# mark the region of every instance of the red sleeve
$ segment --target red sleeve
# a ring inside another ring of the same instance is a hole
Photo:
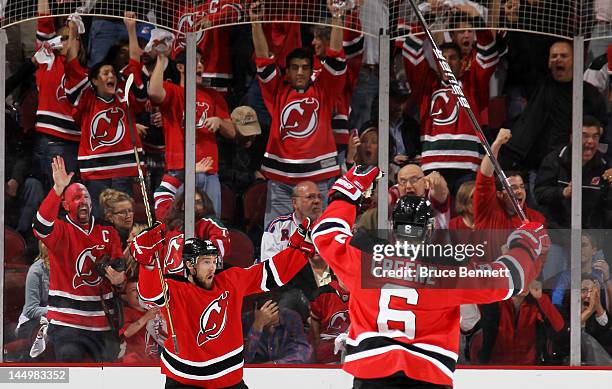
[[[162,291],[158,269],[153,266],[145,266],[141,264],[138,274],[138,282],[137,287],[139,296],[144,303],[150,306],[164,306],[164,296]]]
[[[472,68],[474,72],[474,95],[477,100],[476,102],[480,111],[484,110],[488,106],[489,96],[489,84],[491,77],[495,71],[499,58],[497,44],[491,31],[485,30],[478,30],[476,33],[477,42],[476,49],[476,54],[472,63]]]
[[[230,246],[230,240],[229,231],[218,221],[212,218],[202,218],[197,222],[195,234],[197,238],[211,240],[217,247],[220,251],[222,258],[228,253]]]
[[[269,112],[274,112],[274,104],[276,95],[281,84],[281,77],[280,70],[275,61],[274,57],[270,58],[256,58],[255,61],[257,69],[257,77],[258,77],[262,95],[265,105]]]
[[[84,102],[81,102],[82,95],[88,88],[89,83],[87,70],[79,64],[78,58],[74,58],[73,60],[65,62],[65,82],[64,87],[66,95],[71,103],[76,106],[83,105]]]
[[[552,303],[550,299],[547,294],[543,293],[540,299],[536,300],[541,310],[544,314],[554,330],[554,331],[558,332],[565,326],[565,322],[562,316],[556,307]]]
[[[248,295],[267,292],[274,288],[280,287],[284,285],[294,277],[307,263],[307,258],[305,253],[294,248],[288,247],[268,260],[245,269],[236,267],[226,270],[227,276],[233,279],[233,283],[242,295]]]
[[[340,96],[345,86],[347,69],[346,60],[343,51],[333,51],[328,47],[326,50],[326,55],[325,60],[322,65],[321,72],[314,82],[325,91],[326,96],[335,101],[335,96]]]
[[[402,49],[403,60],[406,76],[411,88],[415,101],[419,101],[428,96],[433,81],[436,76],[434,72],[429,66],[424,54],[424,48],[423,35],[417,36],[410,33],[405,39]]]
[[[61,234],[59,228],[56,224],[61,203],[61,197],[57,195],[54,189],[51,190],[46,197],[41,203],[33,223],[34,234],[47,246],[52,246],[61,240]]]
[[[44,42],[54,38],[56,34],[54,23],[54,18],[50,16],[42,14],[38,16],[45,16],[37,19],[36,42],[36,48],[37,50],[41,47]]]
[[[361,283],[361,251],[350,245],[352,235],[351,231],[356,217],[356,206],[343,200],[334,200],[327,208],[320,218],[318,222],[312,229],[312,238],[317,251],[321,256],[333,269],[338,276],[347,286],[349,290],[354,288]]]
[[[483,223],[485,223],[493,211],[494,208],[498,206],[495,184],[495,180],[494,176],[488,177],[484,176],[478,168],[477,174],[473,200],[474,216],[474,221],[477,226]]]
[[[351,91],[354,90],[361,67],[364,49],[364,37],[358,11],[348,12],[345,21],[345,26],[351,29],[344,29],[343,34],[343,49],[346,56],[347,66],[347,80],[346,82]]]
[[[164,115],[171,114],[175,110],[180,108],[174,102],[178,101],[177,97],[179,93],[182,93],[182,87],[168,81],[163,81],[163,87],[165,92],[165,96],[163,101],[159,104],[160,112]]]
[[[154,200],[155,216],[157,221],[164,221],[173,203],[178,189],[182,183],[178,178],[165,174],[159,187],[155,189],[154,196]]]

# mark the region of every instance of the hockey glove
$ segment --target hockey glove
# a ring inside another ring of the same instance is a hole
[[[546,254],[551,244],[551,241],[544,226],[538,222],[526,222],[510,234],[507,240],[507,245],[509,249],[517,247],[521,247],[526,250],[527,250],[533,260],[537,259],[541,255]]]
[[[289,247],[300,250],[307,254],[308,257],[312,257],[315,252],[314,246],[310,237],[310,230],[312,223],[313,225],[311,218],[306,217],[291,236],[289,240]]]
[[[162,233],[165,229],[165,225],[157,221],[153,226],[144,230],[135,237],[133,239],[130,245],[130,252],[136,261],[144,265],[152,265],[154,262],[154,256],[155,252],[162,248],[164,240]]]
[[[363,195],[366,198],[370,197],[373,186],[376,180],[382,177],[383,173],[377,166],[356,165],[334,183],[329,191],[328,196],[330,202],[336,199],[344,199],[355,204],[359,203]]]

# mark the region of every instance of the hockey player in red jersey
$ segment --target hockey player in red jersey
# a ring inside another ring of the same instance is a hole
[[[344,369],[355,377],[354,388],[439,388],[452,386],[459,344],[459,308],[460,304],[485,303],[506,299],[526,288],[536,275],[550,243],[545,231],[540,223],[525,223],[508,237],[508,253],[487,265],[490,269],[500,271],[504,276],[484,280],[480,277],[471,279],[463,285],[459,279],[460,288],[428,288],[421,284],[412,288],[401,285],[385,284],[377,288],[365,286],[364,281],[372,279],[372,263],[361,256],[365,253],[357,248],[351,232],[356,214],[356,204],[360,202],[363,193],[371,187],[379,172],[377,167],[356,166],[334,184],[329,193],[331,203],[313,228],[312,235],[316,249],[350,290],[349,312],[351,320]],[[394,233],[411,237],[412,242],[423,243],[430,230],[431,209],[427,200],[414,196],[406,196],[399,200],[394,213]]]
[[[50,266],[48,313],[47,317],[49,321],[48,336],[53,345],[56,358],[60,362],[111,361],[115,359],[119,350],[116,331],[112,317],[115,307],[115,297],[112,285],[120,285],[125,281],[124,262],[118,259],[123,257],[119,235],[113,227],[98,225],[91,215],[91,199],[87,190],[81,183],[69,184],[74,174],[66,172],[63,159],[58,156],[53,159],[52,167],[54,186],[42,203],[33,224],[35,235],[48,247]],[[61,205],[68,215],[61,218],[57,217]],[[112,260],[106,263],[102,263],[104,256],[109,256]]]
[[[271,288],[282,286],[294,276],[308,262],[308,256],[314,253],[313,245],[305,240],[310,222],[307,218],[290,239],[289,247],[264,263],[245,268],[232,267],[218,273],[219,251],[211,241],[203,241],[196,238],[187,239],[181,250],[189,276],[165,275],[169,307],[171,311],[180,354],[176,354],[170,337],[161,358],[162,373],[166,375],[166,388],[199,387],[210,389],[215,388],[247,388],[242,380],[243,354],[243,344],[241,314],[243,296],[270,291]],[[160,306],[165,304],[157,269],[151,270],[153,253],[164,245],[161,235],[162,225],[157,226],[138,235],[132,242],[132,251],[136,260],[141,263],[138,286],[141,299],[146,302]]]

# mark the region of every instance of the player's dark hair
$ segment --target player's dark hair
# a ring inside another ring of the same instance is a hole
[[[460,59],[461,57],[462,59],[462,52],[460,47],[457,43],[453,42],[446,42],[442,44],[439,46],[440,51],[444,52],[446,50],[455,50]]]
[[[307,59],[312,67],[314,61],[312,52],[311,51],[304,48],[297,48],[293,50],[286,56],[286,65],[288,69],[293,59]]]

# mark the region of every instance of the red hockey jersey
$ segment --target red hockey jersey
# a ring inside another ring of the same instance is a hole
[[[232,76],[231,49],[231,27],[215,27],[196,33],[197,46],[203,54],[202,61],[204,68],[203,75],[206,86],[221,92],[227,92]],[[180,9],[175,16],[175,25],[177,31],[185,32],[192,28],[197,20],[204,16],[211,22],[211,27],[234,23],[241,21],[243,12],[242,5],[239,0],[207,0],[195,8],[191,6]],[[173,51],[174,55],[185,48],[184,35],[180,35],[175,41]]]
[[[166,93],[164,100],[160,105],[163,121],[164,138],[166,147],[165,152],[166,170],[184,170],[184,154],[185,146],[184,119],[185,104],[184,87],[183,87],[164,80],[163,86]],[[210,117],[219,117],[223,119],[230,119],[227,104],[221,94],[213,90],[201,88],[196,88],[196,162],[208,156],[213,159],[213,168],[209,173],[215,175],[218,171],[218,149],[216,141],[216,134],[204,126],[204,121]]]
[[[184,384],[213,389],[235,385],[242,380],[243,356],[243,343],[241,314],[243,297],[249,295],[268,291],[272,288],[284,285],[307,263],[306,255],[298,250],[288,248],[265,263],[245,268],[233,267],[217,274],[209,291],[189,282],[183,277],[170,276],[166,277],[171,312],[180,353],[176,354],[170,337],[166,342],[166,347],[161,358],[162,373]],[[157,270],[148,270],[141,265],[138,284],[140,297],[146,302],[162,306],[164,300]]]
[[[347,333],[350,325],[349,308],[349,293],[340,287],[338,281],[334,280],[328,284],[320,287],[316,290],[311,299],[310,306],[311,311],[310,315],[312,319],[317,320],[320,324],[320,333],[317,345],[315,351],[316,361],[320,363],[340,362],[340,354],[334,355],[334,345],[336,337],[343,333]]]
[[[474,130],[468,115],[459,105],[450,84],[440,80],[438,75],[429,65],[425,57],[422,38],[412,34],[406,37],[403,47],[403,57],[406,73],[415,101],[420,101],[422,156],[421,165],[424,172],[440,169],[466,169],[476,171],[480,165],[483,155],[480,139]],[[499,60],[494,39],[490,31],[477,31],[477,53],[469,68],[465,70],[463,76],[458,80],[466,98],[477,118],[488,103],[488,94],[480,91],[488,91],[489,81]]]
[[[72,105],[66,95],[64,89],[65,75],[64,65],[65,57],[55,53],[55,59],[50,69],[47,68],[47,64],[39,64],[36,73],[36,82],[38,93],[38,104],[36,114],[36,131],[70,141],[77,142],[80,140],[81,132],[72,115]],[[53,17],[43,17],[38,20],[37,30],[36,34],[37,40],[37,47],[41,46],[43,42],[52,39],[56,36]]]
[[[130,73],[134,74],[134,83],[129,95],[130,102],[129,106],[119,101],[119,97],[124,95],[122,82],[118,84],[116,95],[107,100],[98,95],[88,81],[86,70],[82,68],[76,58],[66,64],[66,79],[65,90],[70,100],[75,106],[75,119],[81,128],[81,137],[78,154],[79,169],[83,180],[98,180],[119,177],[138,176],[136,162],[133,149],[135,140],[139,152],[142,153],[141,141],[136,128],[130,129],[129,124],[128,111],[135,127],[136,114],[143,109],[146,98],[143,94],[144,88],[141,78],[140,64],[132,59],[122,73],[126,76]],[[143,165],[144,158],[141,154],[140,159]],[[136,99],[135,94],[141,98]],[[135,139],[133,140],[131,130]]]
[[[107,279],[99,275],[95,269],[97,259],[92,252],[96,252],[96,246],[104,246],[110,257],[114,259],[123,257],[119,235],[113,227],[97,225],[93,216],[87,231],[66,216],[62,219],[58,219],[61,198],[52,189],[41,204],[33,224],[35,234],[48,248],[50,264],[49,297],[47,318],[51,324],[66,326],[93,331],[106,331],[111,329],[103,309],[102,299],[109,309],[114,307],[112,287]]]
[[[343,53],[328,50],[326,60],[322,70],[315,81],[305,90],[296,90],[283,80],[274,58],[256,58],[257,71],[264,101],[268,111],[273,115],[268,142],[261,169],[267,178],[289,184],[294,184],[304,180],[319,181],[336,176],[341,172],[338,165],[336,148],[331,127],[333,105],[344,88],[346,65]]]
[[[458,355],[460,304],[488,303],[509,298],[528,285],[537,275],[534,264],[529,254],[521,248],[514,248],[506,255],[489,264],[492,269],[507,270],[511,276],[487,280],[473,279],[471,284],[484,285],[480,288],[464,289],[445,289],[396,287],[368,288],[363,286],[363,280],[371,276],[368,271],[370,263],[362,260],[363,252],[351,245],[351,229],[356,216],[356,206],[341,200],[336,200],[330,204],[312,230],[313,241],[318,251],[351,292],[349,307],[351,323],[347,344],[347,353],[343,370],[358,378],[381,378],[400,372],[414,379],[441,385],[451,385]]]

